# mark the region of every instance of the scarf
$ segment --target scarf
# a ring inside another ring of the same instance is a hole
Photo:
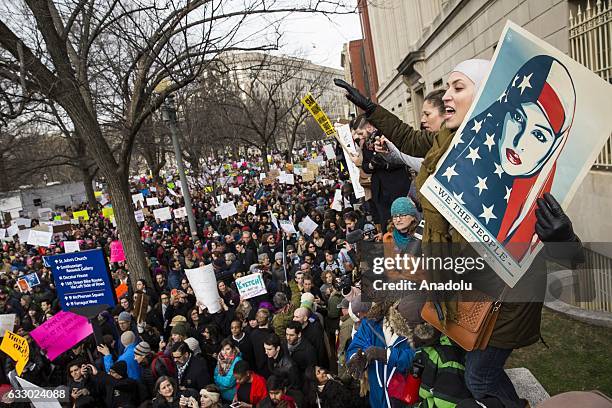
[[[411,235],[401,233],[400,231],[394,228],[393,231],[393,237],[394,241],[398,248],[400,252],[404,252],[407,248],[409,243],[415,240],[414,239]]]
[[[223,353],[219,352],[217,358],[217,368],[220,376],[225,376],[229,371],[235,359],[238,354],[238,350],[234,347],[232,350],[232,354],[228,357],[224,356]]]
[[[292,354],[295,349],[296,348],[301,344],[302,338],[300,337],[297,342],[293,345],[287,343],[287,347],[290,354]]]

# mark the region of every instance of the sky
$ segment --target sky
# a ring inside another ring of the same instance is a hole
[[[343,45],[348,42],[362,37],[359,16],[355,12],[354,14],[326,16],[318,15],[297,15],[289,17],[283,24],[283,47],[280,52],[288,55],[297,56],[310,60],[317,64],[340,69],[341,55]]]

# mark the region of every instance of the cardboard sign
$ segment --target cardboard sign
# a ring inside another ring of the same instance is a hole
[[[134,212],[136,222],[144,222],[145,220],[145,216],[143,212],[143,210],[138,210]]]
[[[61,311],[29,333],[38,345],[45,351],[48,358],[52,361],[88,336],[93,333],[93,329],[87,318],[76,314],[64,311]]]
[[[217,209],[217,211],[220,215],[222,219],[225,219],[229,217],[238,213],[235,205],[233,201],[229,201],[231,202],[224,203],[220,205]]]
[[[155,206],[160,205],[159,201],[157,197],[148,197],[146,200],[146,205],[149,206]]]
[[[80,251],[79,241],[64,241],[64,251],[67,253],[77,252]]]
[[[217,313],[221,308],[219,301],[220,297],[218,291],[216,279],[212,263],[208,265],[193,269],[185,269],[185,273],[197,299],[201,303],[205,305],[210,313]]]
[[[132,196],[132,200],[135,205],[137,205],[140,203],[141,207],[143,205],[145,201],[144,197],[142,193],[137,193],[139,194],[133,194]]]
[[[147,312],[149,301],[149,295],[142,293],[136,293],[134,301],[134,310],[136,318],[137,323],[141,323],[145,320]]]
[[[249,299],[267,293],[267,292],[261,273],[255,273],[236,279],[236,286],[240,295],[244,299]]]
[[[13,331],[15,323],[16,314],[12,313],[14,314],[4,314],[0,315],[0,337],[3,337],[5,332],[8,331]]]
[[[172,210],[168,207],[164,207],[162,208],[153,210],[153,214],[154,218],[161,220],[159,221],[164,221],[168,220],[172,218],[171,211]]]
[[[13,224],[6,229],[6,235],[9,237],[13,237],[18,234],[19,228],[17,224]]]
[[[122,244],[123,243],[119,240],[115,241],[112,241],[110,245],[110,262],[118,262],[125,261],[126,259]]]
[[[184,218],[187,216],[187,212],[185,207],[181,207],[173,210],[174,217],[175,219],[180,218]]]
[[[15,368],[18,375],[21,375],[22,372],[29,359],[29,345],[26,339],[6,329],[1,345],[0,343],[0,350],[4,352],[16,362],[16,366]]]

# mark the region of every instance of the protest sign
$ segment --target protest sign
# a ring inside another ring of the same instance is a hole
[[[171,188],[168,188],[168,192],[172,195],[176,197],[177,196],[179,195]]]
[[[351,154],[356,154],[356,150],[349,125],[336,124],[336,128],[339,142],[344,146],[343,152],[354,192],[356,198],[359,199],[365,196],[365,191],[359,182],[359,170],[355,164],[351,159]]]
[[[193,290],[197,300],[201,303],[205,305],[210,313],[217,313],[221,308],[219,301],[219,296],[215,274],[212,263],[207,265],[193,269],[185,269],[185,273]]]
[[[75,253],[61,254],[48,257],[46,259],[51,268],[61,308],[67,311],[74,311],[80,313],[81,308],[91,309],[113,307],[116,303],[110,276],[103,251],[98,249]]]
[[[326,155],[328,160],[331,160],[336,158],[334,147],[332,145],[328,144],[323,146],[325,154]]]
[[[26,289],[21,291],[26,292],[35,287],[39,285],[40,285],[40,280],[37,273],[35,272],[23,276],[18,279],[18,283],[20,287]]]
[[[314,181],[315,177],[314,173],[308,170],[302,170],[302,172],[301,176],[303,181],[305,182],[309,182]]]
[[[58,398],[56,398],[52,395],[64,395],[63,400],[68,400],[68,390],[64,389],[64,390],[59,389],[51,390],[42,388],[20,377],[15,377],[20,386],[25,392],[25,396],[31,395],[30,400],[33,408],[62,408]]]
[[[123,296],[127,294],[129,288],[128,287],[127,283],[123,282],[122,282],[115,288],[115,292],[117,299],[119,299],[123,297]]]
[[[238,195],[238,197],[241,193],[239,188],[235,187],[230,187],[229,190],[230,193],[234,195]]]
[[[104,207],[102,210],[102,214],[104,218],[111,219],[114,215],[114,209],[111,207]]]
[[[513,23],[507,22],[492,60],[491,69],[470,109],[445,154],[420,191],[509,286],[513,287],[525,273],[543,245],[535,232],[537,199],[545,193],[551,193],[565,210],[612,131],[609,112],[612,105],[612,86],[601,78],[560,51]]]
[[[279,224],[277,219],[274,213],[270,212],[270,219],[272,223],[276,228],[278,231],[279,227]]]
[[[6,229],[2,228],[0,228],[0,239],[6,237]]]
[[[6,229],[6,233],[8,237],[12,237],[18,234],[19,228],[17,224],[13,224]]]
[[[338,211],[342,211],[343,209],[343,199],[342,194],[340,189],[336,189],[335,192],[333,200],[331,205],[330,208],[335,210]]]
[[[132,196],[132,200],[135,205],[137,205],[140,203],[141,207],[143,205],[145,201],[144,197],[142,193],[137,193],[139,194],[133,194]]]
[[[94,332],[87,318],[70,312],[61,311],[30,332],[31,336],[41,349],[45,350],[47,357],[52,361],[60,355]]]
[[[285,174],[285,183],[289,185],[294,185],[295,183],[294,174]]]
[[[126,259],[123,248],[122,243],[120,240],[115,240],[117,241],[112,241],[110,245],[110,262],[118,262],[125,261]]]
[[[261,273],[255,273],[237,279],[235,280],[238,291],[242,299],[249,299],[267,293],[267,292]]]
[[[104,206],[109,203],[109,201],[106,195],[103,195],[100,200],[100,204],[103,206]]]
[[[134,212],[136,222],[143,222],[145,221],[145,217],[143,212],[142,210],[138,210]]]
[[[133,312],[137,323],[139,324],[145,321],[146,316],[149,303],[149,295],[142,293],[136,293],[134,296],[134,303]]]
[[[101,191],[94,191],[94,197],[98,198],[98,197],[102,196],[103,192]]]
[[[176,187],[174,182],[171,182],[167,183],[167,188],[174,189]]]
[[[150,192],[157,192],[157,187],[153,186],[152,186],[149,188]]]
[[[31,222],[32,220],[28,218],[17,218],[12,221],[18,226],[23,226],[26,228],[31,228]]]
[[[89,219],[89,215],[87,210],[83,210],[79,211],[73,212],[73,219],[77,220],[81,217],[84,221],[88,221]]]
[[[149,206],[155,206],[160,205],[159,201],[157,197],[148,197],[146,200],[146,205]]]
[[[29,359],[29,345],[26,339],[16,334],[9,330],[6,330],[4,334],[2,342],[0,345],[0,351],[4,352],[16,362],[15,370],[19,376],[22,372]]]
[[[173,205],[175,203],[172,200],[169,196],[165,196],[164,199],[164,203],[169,206]]]
[[[28,236],[27,240],[27,244],[29,245],[47,247],[52,243],[53,232],[36,230],[37,229],[31,229]]]
[[[254,205],[249,205],[247,211],[247,213],[250,213],[254,215],[256,214],[256,206]]]
[[[54,211],[50,208],[41,208],[37,210],[37,211],[39,219],[44,220],[49,220],[51,219],[52,211]]]
[[[17,234],[19,239],[19,242],[24,244],[28,242],[29,237],[30,233],[33,230],[29,229],[20,229],[22,230],[18,230]]]
[[[231,202],[224,203],[220,205],[217,209],[217,211],[220,215],[222,219],[225,219],[233,215],[237,214],[237,210],[233,201],[229,201]]]
[[[78,252],[80,249],[79,242],[77,241],[64,241],[64,249],[66,253]]]
[[[309,216],[306,216],[298,225],[299,229],[305,234],[309,236],[315,231],[318,226],[318,224],[312,220]]]
[[[70,231],[72,228],[70,222],[61,220],[63,221],[54,221],[54,222],[51,229],[54,234]]]
[[[302,104],[304,105],[327,136],[334,135],[335,131],[328,117],[323,111],[318,104],[310,92],[301,100]]]
[[[174,218],[183,218],[187,216],[187,212],[185,207],[181,207],[173,210]]]
[[[297,234],[297,232],[292,222],[287,220],[280,220],[279,222],[282,230],[289,234]]]
[[[0,337],[4,336],[5,331],[13,331],[15,323],[15,320],[16,314],[12,313],[13,314],[1,314],[0,317]]]
[[[163,221],[168,220],[172,218],[171,211],[169,207],[164,207],[162,208],[153,210],[153,215],[155,219],[160,219],[158,220]]]

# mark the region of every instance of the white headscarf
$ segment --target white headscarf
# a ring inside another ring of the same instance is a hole
[[[482,59],[469,59],[457,64],[451,72],[458,72],[462,73],[468,77],[475,85],[477,90],[478,90],[484,78],[488,72],[490,67],[490,61]]]

